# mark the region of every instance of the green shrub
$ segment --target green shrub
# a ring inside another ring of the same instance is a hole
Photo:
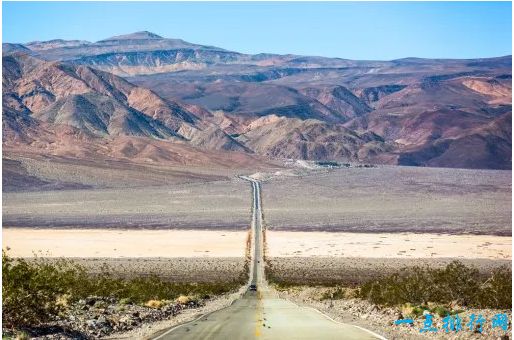
[[[448,308],[439,305],[435,307],[430,310],[431,313],[439,315],[440,317],[444,317],[452,313],[451,312]]]
[[[412,316],[418,317],[422,316],[425,310],[428,310],[428,307],[424,306],[416,306],[412,308],[411,313]]]
[[[66,307],[59,302],[60,297],[70,293],[70,287],[79,286],[84,277],[84,272],[81,268],[73,266],[70,262],[63,260],[54,264],[44,261],[29,262],[22,259],[15,260],[8,257],[5,251],[2,251],[2,291],[3,303],[2,320],[4,325],[8,327],[19,326],[38,325],[43,322],[49,321]]]
[[[511,269],[507,267],[496,268],[488,278],[481,276],[476,268],[468,267],[456,260],[441,269],[433,269],[426,267],[407,268],[397,273],[378,280],[371,281],[361,286],[359,292],[359,297],[367,299],[376,304],[389,305],[399,305],[407,303],[426,305],[430,302],[446,304],[456,300],[460,305],[482,308],[511,309],[512,285]],[[444,312],[449,312],[446,308]]]
[[[40,258],[33,260],[16,259],[10,258],[3,250],[2,255],[2,289],[3,303],[2,320],[4,327],[13,329],[22,327],[35,326],[51,321],[68,307],[69,303],[91,296],[113,297],[119,299],[122,304],[133,303],[142,304],[150,300],[172,300],[182,295],[194,296],[204,298],[209,296],[222,294],[236,289],[246,282],[246,278],[242,276],[237,281],[222,283],[175,283],[164,280],[156,276],[142,277],[137,277],[130,279],[116,277],[111,274],[108,267],[104,266],[100,274],[93,276],[89,275],[83,267],[69,260],[47,260]],[[105,308],[106,304],[99,300],[95,308]]]
[[[493,270],[490,277],[488,279],[481,283],[477,296],[477,301],[476,306],[482,308],[492,307],[502,309],[512,309],[512,276],[511,269],[505,266]]]
[[[122,298],[121,300],[120,298],[119,304],[122,305],[128,305],[133,303],[131,299],[129,298]]]

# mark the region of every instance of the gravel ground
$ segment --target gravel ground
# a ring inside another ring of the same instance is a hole
[[[84,155],[78,158],[73,157],[52,155],[48,152],[44,154],[25,153],[21,150],[9,151],[4,148],[2,161],[3,192],[21,191],[60,190],[87,188],[117,188],[159,186],[170,186],[184,183],[207,182],[231,179],[240,173],[248,173],[260,169],[280,168],[280,164],[271,164],[267,161],[263,162],[253,158],[244,157],[234,154],[227,159],[226,154],[208,151],[199,159],[187,157],[187,153],[193,149],[179,151],[180,157],[185,163],[170,160],[169,162],[163,160],[156,162],[148,159],[132,160],[126,158],[106,157],[95,155]],[[180,149],[180,145],[172,145]]]
[[[239,291],[232,293],[201,300],[190,300],[186,297],[181,297],[174,301],[155,301],[163,305],[146,306],[124,302],[113,298],[97,297],[92,296],[77,302],[70,306],[60,318],[53,322],[28,330],[31,339],[51,340],[62,339],[125,339],[144,338],[179,324],[193,320],[204,314],[228,306],[244,292],[244,286]],[[11,336],[8,330],[3,330],[3,336]]]
[[[138,328],[130,331],[117,333],[104,338],[108,339],[132,339],[136,338],[139,339],[146,338],[159,332],[163,332],[174,326],[194,320],[205,314],[210,313],[228,306],[241,296],[246,290],[246,285],[237,292],[231,294],[227,294],[205,301],[204,305],[198,308],[185,310],[179,314],[171,318],[145,324]]]
[[[429,266],[435,268],[444,267],[456,258],[413,258],[409,259],[399,258],[368,258],[314,257],[268,257],[268,262],[272,267],[273,275],[279,279],[301,285],[304,284],[330,285],[335,284],[360,284],[390,274],[394,273],[403,268],[415,266]],[[513,263],[509,260],[467,259],[457,259],[465,265],[477,267],[484,274],[490,272],[493,268],[504,265],[510,267]]]
[[[474,234],[511,235],[511,201],[511,171],[451,169],[393,166],[382,166],[374,168],[348,168],[319,172],[297,177],[287,176],[278,176],[263,183],[262,188],[263,200],[263,208],[267,225],[271,230],[385,232],[444,233],[454,234],[469,233]]]
[[[206,182],[226,179],[232,177],[236,171],[217,169],[208,169],[152,164],[141,164],[122,160],[78,159],[59,157],[49,155],[41,156],[30,155],[22,156],[8,152],[2,160],[3,166],[3,192],[19,191],[60,190],[84,188],[134,187],[143,186],[171,185],[192,182]]]
[[[169,186],[134,188],[95,189],[31,192],[15,192],[3,193],[2,211],[3,225],[7,227],[30,227],[41,228],[45,227],[66,229],[73,228],[96,228],[121,229],[134,228],[181,229],[248,230],[251,217],[251,189],[248,183],[239,179],[204,183],[180,184]]]
[[[123,258],[74,258],[73,260],[82,265],[92,274],[100,273],[102,265],[107,265],[113,274],[128,278],[155,275],[163,279],[168,279],[173,282],[181,282],[185,283],[196,282],[214,282],[212,283],[233,281],[239,279],[241,275],[245,275],[245,258],[242,256],[224,258],[220,257],[214,258]]]
[[[492,317],[498,313],[507,313],[508,321],[512,319],[512,311],[484,309],[471,309],[461,308],[465,311],[458,315],[462,318],[463,330],[454,334],[444,332],[442,318],[436,315],[434,317],[434,326],[439,330],[435,332],[420,333],[424,321],[423,317],[415,320],[414,326],[402,325],[394,325],[394,321],[399,320],[401,311],[395,308],[384,308],[359,299],[326,300],[320,301],[320,296],[331,288],[313,287],[295,287],[278,293],[280,297],[291,300],[298,304],[315,308],[337,321],[357,325],[374,331],[390,339],[422,339],[426,338],[441,339],[498,339],[506,335],[512,338],[512,327],[510,323],[508,333],[498,328],[492,329],[491,324]],[[472,314],[481,315],[487,320],[483,328],[482,334],[469,331],[466,326]]]

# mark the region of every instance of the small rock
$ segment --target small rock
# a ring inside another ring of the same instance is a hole
[[[97,327],[97,321],[93,319],[89,320],[86,320],[86,326],[89,328],[93,329]]]
[[[97,318],[97,322],[100,324],[106,324],[107,322],[107,318],[106,320],[105,316],[102,315]]]
[[[93,306],[96,302],[97,301],[96,297],[88,297],[84,300],[86,302],[84,303],[90,306]]]

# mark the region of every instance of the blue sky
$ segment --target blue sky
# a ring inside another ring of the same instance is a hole
[[[2,6],[3,14],[2,38],[4,42],[25,42],[58,38],[96,41],[110,36],[144,30],[150,31],[166,37],[180,38],[190,42],[211,45],[246,53],[270,52],[284,54],[288,53],[357,59],[385,60],[406,57],[453,58],[469,58],[498,56],[512,54],[512,19],[510,2],[300,2],[248,2],[244,3],[226,2],[188,2],[4,2]]]

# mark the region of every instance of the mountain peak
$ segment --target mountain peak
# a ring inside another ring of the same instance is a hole
[[[134,40],[155,39],[162,39],[164,38],[154,33],[147,31],[138,31],[140,32],[135,32],[130,34],[114,36],[106,39],[104,39],[104,41],[113,40]]]

